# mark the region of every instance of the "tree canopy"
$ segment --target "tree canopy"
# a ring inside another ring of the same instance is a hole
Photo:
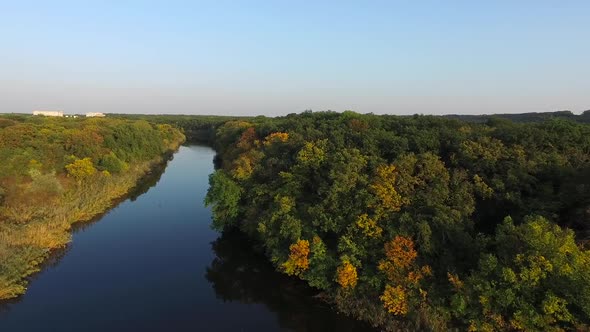
[[[532,331],[543,330],[584,329],[590,318],[590,253],[584,246],[590,227],[590,126],[561,117],[548,117],[532,123],[519,123],[497,118],[476,122],[433,116],[398,116],[325,112],[306,112],[275,118],[232,119],[216,129],[214,142],[219,154],[219,167],[211,178],[207,203],[212,204],[216,229],[239,229],[258,241],[277,270],[301,278],[333,299],[339,309],[389,330],[404,327],[443,330],[456,327],[477,331],[508,329]]]

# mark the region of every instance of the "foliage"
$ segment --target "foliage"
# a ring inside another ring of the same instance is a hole
[[[396,286],[394,287],[387,285],[385,290],[383,294],[380,298],[382,300],[387,311],[395,315],[400,315],[402,316],[407,314],[408,310],[407,298],[405,290],[400,286]]]
[[[346,260],[337,268],[337,282],[344,288],[353,288],[356,286],[358,277],[356,268],[348,261]]]
[[[112,150],[109,154],[106,154],[101,157],[98,164],[99,168],[109,172],[109,173],[114,174],[120,173],[128,169],[128,164],[118,158]]]
[[[496,249],[495,254],[483,253],[477,268],[464,282],[459,282],[453,276],[457,297],[466,303],[467,307],[457,315],[476,327],[491,326],[496,329],[504,329],[508,328],[531,331],[542,330],[558,330],[563,326],[573,328],[578,323],[573,313],[590,314],[590,252],[582,250],[576,245],[572,231],[562,229],[541,217],[528,217],[523,224],[516,226],[510,217],[498,227],[495,242]]]
[[[79,181],[81,181],[95,174],[97,170],[94,166],[90,158],[85,158],[83,159],[77,159],[73,162],[65,166],[67,171],[68,175],[74,178]]]
[[[213,205],[213,213],[221,217],[214,219],[214,228],[220,230],[226,227],[227,223],[233,222],[238,213],[238,202],[239,202],[242,190],[235,182],[221,171],[217,171],[210,175],[209,182],[211,184],[205,201],[206,205]],[[220,223],[222,221],[225,223]]]
[[[375,176],[372,183],[369,187],[376,197],[378,202],[374,204],[374,207],[377,215],[382,215],[386,213],[396,212],[400,210],[402,203],[402,198],[395,188],[396,178],[396,167],[393,165],[379,165],[375,172]]]
[[[366,319],[386,330],[398,329],[402,317],[416,329],[445,330],[452,328],[488,330],[499,329],[544,330],[581,327],[589,322],[588,251],[579,244],[590,237],[590,126],[568,120],[570,115],[531,115],[535,122],[518,123],[498,118],[480,118],[473,122],[433,116],[398,116],[310,111],[276,118],[232,119],[215,127],[214,144],[219,153],[218,175],[212,176],[208,202],[214,206],[214,227],[224,229],[237,228],[258,241],[278,270],[305,280],[334,300],[339,309]],[[513,223],[501,223],[506,216],[512,216]]]
[[[290,253],[287,261],[283,263],[283,267],[285,271],[288,275],[300,275],[304,272],[309,268],[309,262],[308,258],[310,250],[309,249],[309,241],[305,240],[298,240],[297,242],[289,246]]]

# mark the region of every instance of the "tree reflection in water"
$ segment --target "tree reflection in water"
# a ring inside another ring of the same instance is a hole
[[[218,298],[224,301],[237,301],[243,303],[260,303],[266,305],[272,312],[276,313],[281,328],[296,331],[374,331],[370,326],[335,312],[324,302],[317,298],[318,292],[308,286],[302,281],[276,272],[273,267],[264,256],[254,250],[253,245],[243,234],[237,231],[224,233],[212,243],[212,249],[216,256],[206,271],[206,278],[212,285]]]

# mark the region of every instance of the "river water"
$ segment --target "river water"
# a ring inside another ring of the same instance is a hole
[[[41,272],[32,277],[27,293],[16,300],[0,304],[0,332],[17,331],[228,331],[366,331],[370,329],[365,325],[333,312],[328,306],[312,296],[316,293],[301,282],[275,272],[265,259],[252,250],[251,244],[240,234],[228,233],[222,235],[210,229],[211,211],[202,204],[208,185],[208,176],[213,170],[214,151],[205,146],[182,146],[165,168],[153,174],[141,185],[136,193],[96,220],[76,227],[71,245],[54,255]]]

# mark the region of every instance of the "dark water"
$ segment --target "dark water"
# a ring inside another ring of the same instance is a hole
[[[369,327],[332,312],[327,306],[313,297],[314,292],[300,282],[276,273],[264,258],[252,251],[251,246],[240,234],[228,233],[222,235],[210,229],[211,213],[202,203],[208,186],[208,176],[213,170],[214,153],[210,148],[199,146],[184,146],[176,153],[162,174],[157,172],[143,183],[138,192],[100,218],[77,229],[70,246],[54,256],[45,269],[33,278],[25,295],[15,301],[0,305],[0,331],[294,331],[367,331]]]

